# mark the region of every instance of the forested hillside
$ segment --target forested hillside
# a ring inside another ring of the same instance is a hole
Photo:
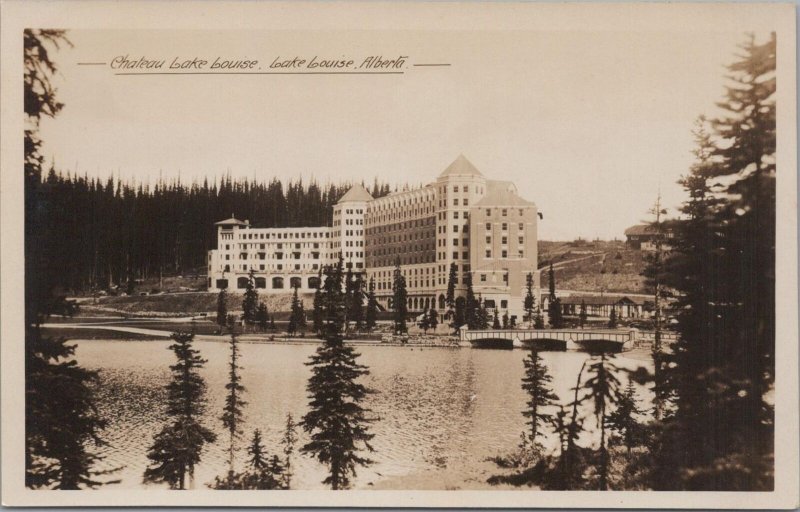
[[[330,225],[332,206],[351,187],[350,182],[322,186],[315,182],[292,181],[284,183],[277,179],[266,182],[233,179],[229,176],[219,181],[187,184],[178,181],[160,182],[153,186],[61,174],[52,169],[37,190],[45,233],[39,233],[47,243],[35,249],[47,253],[47,262],[59,269],[56,286],[73,293],[112,286],[125,286],[129,280],[151,279],[162,275],[204,272],[207,251],[215,246],[215,222],[234,215],[259,227],[290,227]],[[386,195],[390,190],[388,184],[376,182],[370,187],[374,197]]]

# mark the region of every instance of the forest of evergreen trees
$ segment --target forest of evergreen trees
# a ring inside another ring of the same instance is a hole
[[[61,281],[52,284],[72,293],[123,285],[129,281],[174,274],[203,272],[207,251],[216,247],[215,223],[233,215],[258,227],[293,227],[331,225],[332,207],[350,187],[349,182],[323,186],[316,182],[305,183],[301,180],[284,183],[276,178],[263,182],[225,177],[217,183],[208,182],[187,184],[176,181],[160,181],[153,186],[60,173],[52,167],[37,188],[41,224],[47,230],[46,247],[39,246],[38,250],[47,251],[46,260],[61,271],[56,278]],[[371,187],[372,196],[379,197],[390,193],[389,185],[376,180]]]

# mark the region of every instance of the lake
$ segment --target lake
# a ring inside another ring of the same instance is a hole
[[[375,464],[359,469],[352,488],[486,488],[485,481],[495,467],[486,458],[510,453],[518,445],[526,420],[521,414],[526,399],[520,386],[526,351],[384,346],[359,346],[360,362],[371,369],[362,382],[376,391],[365,403],[377,420],[372,425]],[[148,463],[146,453],[154,435],[164,423],[165,387],[170,378],[169,365],[174,363],[174,354],[167,348],[171,341],[76,340],[78,361],[86,368],[100,370],[98,390],[100,412],[110,421],[103,436],[109,444],[99,450],[106,457],[103,467],[124,466],[115,476],[123,481],[113,488],[156,488],[142,484],[142,475]],[[246,389],[244,437],[239,446],[245,447],[254,429],[260,428],[269,453],[279,453],[286,415],[290,412],[298,422],[307,409],[306,383],[311,371],[304,364],[317,347],[313,344],[241,344],[242,381]],[[196,468],[193,488],[201,488],[227,471],[227,436],[219,419],[224,401],[229,345],[211,341],[195,341],[194,345],[208,361],[202,372],[209,388],[205,425],[218,433],[218,442],[205,448],[201,464]],[[580,367],[589,355],[581,352],[542,352],[553,379],[553,387],[564,403],[569,401]],[[313,459],[296,453],[293,462],[295,472],[292,489],[324,489],[325,469]],[[650,365],[644,353],[618,354],[616,364],[627,369]],[[640,387],[639,398],[649,403],[649,391]],[[298,447],[308,440],[300,430]],[[238,458],[240,468],[247,455],[243,451]],[[556,437],[551,432],[547,444],[552,447]],[[624,387],[626,377],[619,376]]]

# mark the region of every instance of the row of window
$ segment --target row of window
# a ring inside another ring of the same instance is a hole
[[[278,276],[271,278],[271,289],[284,289],[285,285],[285,278]],[[254,286],[258,289],[266,289],[268,281],[266,277],[254,277]],[[312,289],[317,289],[320,285],[320,281],[319,277],[314,276],[307,279],[307,288]],[[289,282],[290,288],[302,288],[302,278],[298,277],[290,277]],[[238,277],[236,282],[238,289],[246,289],[249,281],[249,277]],[[228,279],[222,278],[216,280],[215,284],[217,289],[227,289],[229,285]]]
[[[299,232],[291,231],[272,233],[240,233],[238,238],[241,240],[258,240],[281,239],[294,239],[317,238],[330,238],[330,231],[324,230],[326,231],[312,232]],[[224,239],[229,238],[224,236],[222,238]]]

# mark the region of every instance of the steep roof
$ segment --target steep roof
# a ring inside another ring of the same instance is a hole
[[[491,206],[505,206],[516,207],[535,206],[534,203],[522,198],[516,193],[516,189],[511,182],[503,181],[487,181],[487,192],[485,196],[478,201],[475,205],[480,207]]]
[[[630,227],[626,229],[624,233],[626,236],[633,235],[655,235],[656,233],[654,228],[649,225],[645,224],[638,224]]]
[[[215,223],[215,225],[238,225],[243,226],[248,225],[248,223],[244,221],[239,220],[232,216],[231,218],[220,221]]]
[[[372,196],[362,185],[358,184],[351,187],[337,203],[352,202],[364,202],[370,201],[374,200]]]
[[[483,176],[473,164],[467,160],[463,154],[460,154],[438,177],[444,177],[454,175],[470,175]]]

